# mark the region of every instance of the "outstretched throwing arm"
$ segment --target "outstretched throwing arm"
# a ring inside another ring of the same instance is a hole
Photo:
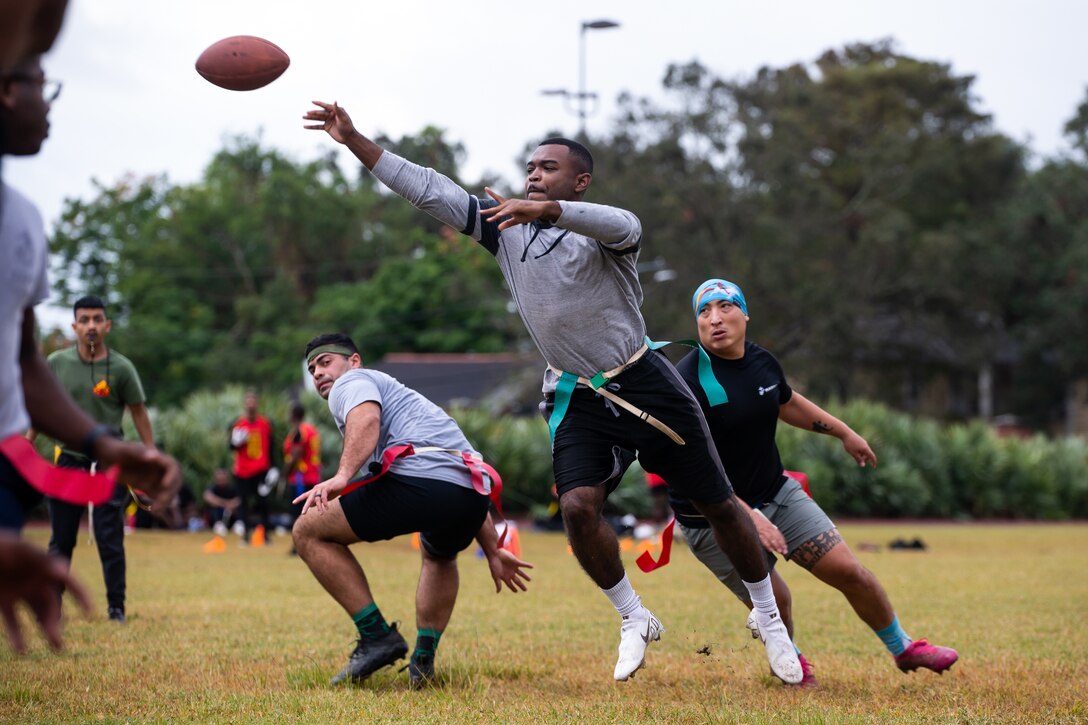
[[[318,107],[309,111],[303,116],[304,120],[315,122],[304,126],[305,130],[325,130],[334,140],[346,146],[370,171],[384,152],[382,148],[362,134],[358,132],[346,110],[341,107],[335,102],[331,104],[314,100],[313,104]]]

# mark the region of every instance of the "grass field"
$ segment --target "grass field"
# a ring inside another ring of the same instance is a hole
[[[680,545],[668,567],[647,575],[633,566],[633,553],[624,554],[634,586],[667,628],[661,642],[650,646],[646,667],[627,684],[612,681],[619,618],[570,557],[562,535],[522,533],[523,555],[537,565],[530,593],[495,595],[483,561],[463,555],[461,593],[454,618],[439,647],[439,688],[410,692],[406,674],[387,667],[358,688],[327,685],[354,645],[352,622],[317,586],[302,561],[288,557],[286,538],[260,549],[240,549],[234,536],[224,554],[201,553],[209,535],[138,532],[128,537],[129,624],[120,627],[105,620],[102,580],[95,551],[82,536],[74,567],[101,609],[95,621],[68,620],[66,651],[53,655],[36,635],[29,654],[19,659],[0,647],[0,723],[163,721],[234,722],[962,722],[1088,722],[1088,525],[945,525],[898,523],[842,525],[843,536],[856,550],[861,542],[882,544],[881,552],[861,552],[858,557],[882,580],[908,633],[956,647],[962,658],[950,672],[902,674],[840,596],[792,564],[779,565],[794,591],[798,643],[816,668],[820,690],[790,690],[769,676],[764,653],[744,629],[744,608]],[[402,621],[410,643],[414,640],[413,598],[419,560],[408,539],[355,547],[386,617]],[[929,547],[925,552],[889,552],[888,540],[921,537]],[[43,546],[48,532],[37,528],[26,535]]]

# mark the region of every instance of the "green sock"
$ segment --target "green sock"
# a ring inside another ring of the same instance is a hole
[[[417,638],[415,648],[412,657],[418,661],[423,658],[434,658],[436,651],[442,632],[434,629],[421,629],[417,629]]]
[[[372,603],[352,617],[353,620],[361,637],[368,639],[375,639],[390,631],[390,628],[374,601]]]

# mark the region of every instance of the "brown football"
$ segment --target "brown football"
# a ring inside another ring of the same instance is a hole
[[[195,64],[197,72],[208,81],[223,88],[236,91],[247,91],[257,89],[267,85],[279,77],[289,66],[290,60],[286,53],[274,43],[255,36],[240,35],[225,38],[213,44],[201,53]]]

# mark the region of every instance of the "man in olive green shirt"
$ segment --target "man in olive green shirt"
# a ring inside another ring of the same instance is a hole
[[[111,328],[111,322],[106,314],[104,301],[95,296],[86,296],[75,302],[73,329],[77,337],[75,346],[53,352],[47,361],[63,387],[82,410],[99,423],[104,423],[119,431],[125,409],[129,410],[139,436],[145,447],[154,448],[154,439],[141,382],[134,366],[127,358],[106,346],[105,339]],[[121,623],[125,621],[126,566],[125,562],[123,516],[127,495],[127,488],[119,483],[111,500],[93,510],[93,527],[106,585],[109,619]],[[52,532],[48,550],[70,562],[76,545],[83,507],[49,497],[48,501]],[[64,446],[56,464],[63,467],[90,469],[92,461],[77,450]]]

